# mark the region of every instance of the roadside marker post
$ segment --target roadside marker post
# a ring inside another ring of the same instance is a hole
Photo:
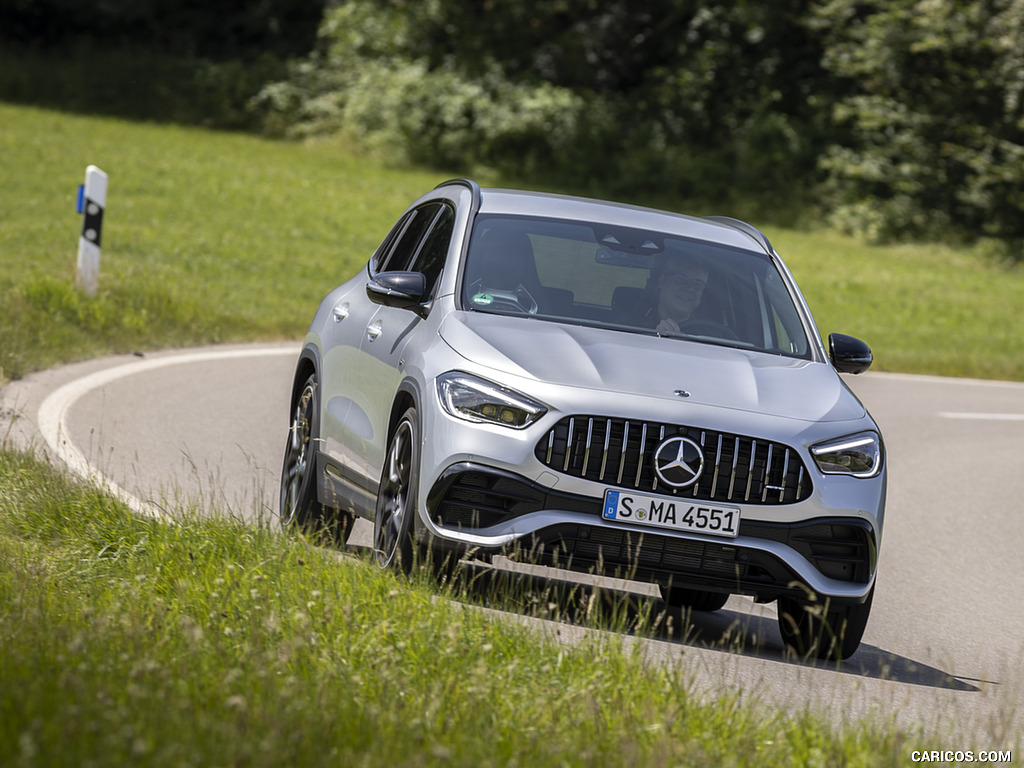
[[[90,296],[94,296],[98,288],[101,237],[108,182],[108,175],[93,164],[86,168],[85,184],[79,188],[78,203],[78,212],[83,214],[83,219],[78,252],[76,275],[76,287]]]

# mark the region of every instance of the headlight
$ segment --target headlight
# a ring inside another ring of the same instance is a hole
[[[443,408],[452,416],[473,422],[495,424],[521,430],[538,419],[548,410],[545,406],[519,393],[489,381],[461,372],[445,373],[437,379],[437,392]]]
[[[873,477],[879,473],[882,463],[882,447],[879,435],[873,432],[865,432],[824,442],[811,447],[811,452],[818,467],[824,474],[840,474],[863,478]]]

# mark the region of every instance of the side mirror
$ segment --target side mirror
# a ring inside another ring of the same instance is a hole
[[[366,284],[366,292],[371,301],[382,305],[406,309],[420,306],[426,297],[427,287],[426,277],[423,273],[403,271],[380,272]]]
[[[833,332],[829,337],[829,353],[833,365],[840,373],[860,374],[867,370],[873,362],[873,355],[867,344],[857,338]]]

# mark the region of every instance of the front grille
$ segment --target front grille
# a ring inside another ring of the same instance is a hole
[[[520,550],[510,554],[514,558],[577,571],[631,579],[663,581],[676,579],[688,584],[726,588],[733,592],[755,594],[775,594],[786,591],[798,576],[774,555],[729,544],[669,537],[641,530],[607,528],[575,524],[563,524],[540,531],[522,544]]]
[[[632,568],[653,569],[660,572],[699,573],[709,576],[732,579],[741,578],[746,575],[746,564],[737,560],[737,548],[724,544],[647,535],[642,531],[627,531],[616,529],[584,528],[580,531],[586,536],[565,542],[572,556],[587,563],[601,563],[614,566],[627,571]]]
[[[771,596],[789,592],[800,578],[778,555],[726,539],[722,542],[665,536],[639,527],[603,527],[565,522],[539,531],[518,545],[513,557],[563,568],[633,579],[664,580],[668,577],[679,577],[684,583],[728,588],[735,592]],[[743,522],[740,536],[777,541],[791,547],[805,557],[826,577],[850,583],[869,584],[877,559],[877,550],[870,527],[866,522],[834,519],[820,519],[797,524]]]
[[[534,455],[553,471],[584,479],[633,490],[711,501],[760,504],[789,504],[804,500],[812,494],[812,483],[801,459],[795,450],[780,443],[711,430],[663,423],[594,416],[563,417],[537,444]],[[659,482],[654,470],[654,454],[663,440],[675,436],[684,436],[700,445],[704,455],[704,468],[698,481],[690,487],[676,489]]]

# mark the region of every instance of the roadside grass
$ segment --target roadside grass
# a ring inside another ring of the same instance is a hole
[[[726,693],[704,701],[683,664],[651,662],[615,612],[579,620],[614,632],[585,632],[568,644],[556,634],[568,624],[508,621],[469,607],[420,576],[411,581],[265,526],[183,513],[174,524],[138,517],[91,486],[70,482],[55,467],[27,453],[8,449],[0,452],[0,719],[0,751],[7,766],[167,765],[558,766],[903,765],[910,745],[921,741],[895,729],[851,723],[835,729],[812,716],[774,713],[750,694]],[[551,614],[533,593],[512,591],[488,602],[515,614]]]
[[[983,247],[973,250],[930,244],[872,247],[828,230],[802,231],[765,229],[793,272],[806,297],[822,335],[837,331],[862,338],[871,345],[876,361],[873,370],[1005,380],[1024,380],[1024,271],[1023,267],[1000,263],[984,255]]]
[[[0,104],[0,255],[0,381],[59,363],[104,354],[220,342],[300,338],[320,297],[360,268],[408,202],[459,170],[445,173],[391,167],[382,160],[356,156],[337,144],[292,145],[244,135],[92,117]],[[978,252],[935,244],[874,247],[829,230],[764,227],[798,278],[823,335],[836,330],[864,338],[875,352],[877,370],[1024,380],[1024,269],[1001,265]],[[80,219],[73,208],[86,165],[95,163],[110,175],[98,297],[86,300],[73,287]],[[674,209],[677,201],[648,197],[642,202]],[[516,185],[514,181],[482,177],[483,183]]]
[[[409,201],[442,180],[434,173],[387,170],[329,146],[301,147],[242,135],[80,116],[0,104],[0,287],[0,368],[8,379],[61,362],[99,355],[205,343],[301,337],[320,297],[362,265]],[[80,217],[74,213],[77,189],[89,164],[100,166],[111,177],[103,233],[99,296],[86,299],[73,288]]]

